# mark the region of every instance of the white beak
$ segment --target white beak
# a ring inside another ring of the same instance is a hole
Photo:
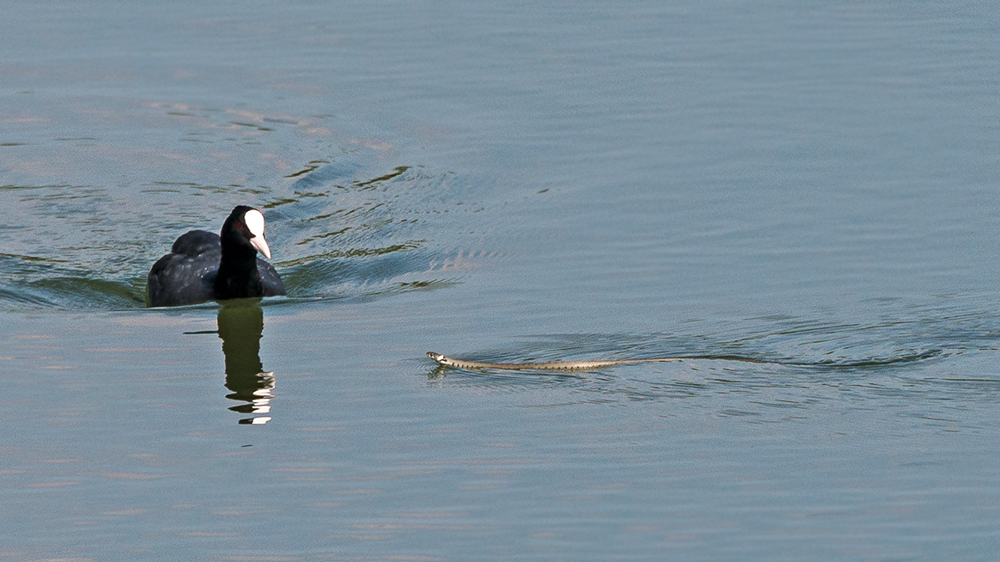
[[[250,243],[262,254],[263,254],[265,258],[270,259],[271,257],[269,247],[262,233],[250,239]]]
[[[249,209],[244,216],[244,221],[249,231],[253,235],[250,242],[256,249],[268,259],[271,257],[269,247],[264,237],[264,218],[261,212],[255,209]]]

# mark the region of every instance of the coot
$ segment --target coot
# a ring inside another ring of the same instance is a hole
[[[257,251],[270,259],[270,251],[264,236],[264,217],[259,210],[241,205],[235,207],[224,223],[220,235],[202,230],[191,231],[181,236],[174,242],[170,253],[160,258],[153,266],[148,275],[148,293],[150,306],[170,306],[194,304],[206,301],[281,295],[286,294],[283,282],[270,264],[257,256]]]

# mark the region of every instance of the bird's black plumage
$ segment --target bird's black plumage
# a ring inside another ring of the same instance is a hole
[[[264,239],[262,214],[256,210],[242,205],[235,208],[226,220],[219,235],[203,230],[195,230],[184,234],[175,241],[170,253],[160,258],[153,266],[148,275],[148,293],[150,306],[171,306],[193,304],[214,300],[284,295],[285,289],[282,281],[273,267],[257,255],[258,249],[269,257],[269,249]],[[256,235],[251,229],[260,230]]]

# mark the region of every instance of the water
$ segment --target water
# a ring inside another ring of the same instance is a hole
[[[259,559],[610,560],[990,559],[998,549],[998,275],[996,16],[988,3],[833,5],[814,3],[447,4],[199,3],[142,6],[98,2],[8,5],[1,27],[0,283],[4,436],[0,441],[0,554],[6,559]],[[290,293],[285,298],[161,310],[145,308],[145,273],[179,234],[194,227],[215,230],[238,202],[264,209],[273,259]],[[715,357],[559,374],[441,369],[423,355],[427,350],[486,361],[683,356]]]

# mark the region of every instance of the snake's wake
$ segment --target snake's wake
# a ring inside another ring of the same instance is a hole
[[[694,358],[671,357],[639,359],[606,360],[562,361],[530,363],[498,363],[471,361],[456,359],[434,352],[427,352],[427,356],[444,366],[466,369],[528,370],[585,370],[620,365],[655,362],[676,362]]]

